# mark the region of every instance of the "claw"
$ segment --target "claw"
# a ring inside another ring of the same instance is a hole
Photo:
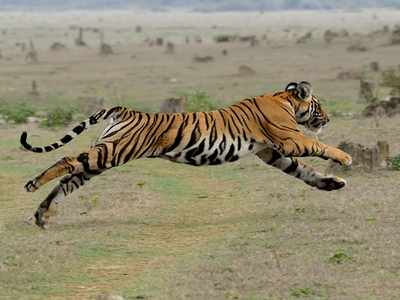
[[[25,188],[27,192],[34,192],[38,189],[37,182],[36,180],[31,180],[26,183]]]

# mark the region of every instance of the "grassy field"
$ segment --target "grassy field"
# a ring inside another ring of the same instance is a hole
[[[400,299],[400,233],[399,172],[384,170],[367,173],[356,170],[341,174],[348,182],[348,187],[340,191],[327,193],[313,189],[264,164],[255,157],[248,157],[238,162],[217,167],[192,167],[155,159],[139,160],[106,172],[60,203],[47,231],[41,230],[28,219],[52,187],[52,183],[33,194],[27,194],[22,187],[26,182],[61,157],[85,151],[99,132],[94,129],[62,149],[45,155],[23,152],[19,146],[19,134],[28,128],[34,144],[47,144],[61,137],[67,128],[50,129],[30,124],[0,124],[0,299],[101,299],[104,294],[120,295],[125,299],[350,299]],[[280,89],[292,80],[310,80],[333,116],[329,126],[318,138],[333,146],[344,140],[370,145],[381,139],[389,142],[392,155],[400,153],[399,118],[365,119],[358,116],[365,103],[358,101],[359,83],[358,79],[340,80],[335,78],[340,71],[362,72],[371,61],[378,61],[383,68],[399,65],[398,46],[385,46],[388,37],[381,35],[373,39],[366,35],[386,24],[393,26],[399,12],[360,12],[324,13],[315,17],[318,23],[310,25],[310,12],[287,13],[258,15],[254,14],[185,15],[167,16],[152,24],[147,15],[138,15],[133,25],[128,12],[101,13],[73,12],[49,16],[45,20],[41,14],[1,13],[0,24],[8,30],[0,45],[4,59],[0,61],[0,105],[26,103],[34,108],[39,117],[56,106],[74,106],[74,121],[82,120],[89,105],[89,96],[105,97],[106,105],[120,104],[156,111],[162,99],[197,90],[204,91],[224,105],[242,98]],[[106,30],[106,38],[114,47],[116,54],[108,57],[97,56],[97,36],[86,34],[90,47],[81,49],[73,46],[74,33],[67,27],[76,23],[85,26],[100,26]],[[222,46],[213,42],[213,36],[221,32],[268,34],[268,41],[256,47],[235,43]],[[39,63],[31,64],[24,61],[24,54],[15,50],[15,42],[25,40],[33,37],[39,53]],[[328,46],[321,40],[322,30],[344,26],[351,32],[351,37]],[[166,55],[163,48],[147,47],[142,40],[156,36],[168,37],[177,45],[175,55]],[[306,44],[296,44],[296,37],[314,29],[316,38]],[[355,41],[368,45],[368,52],[352,53],[345,49]],[[54,53],[47,49],[56,39],[68,45],[66,52]],[[215,61],[208,64],[192,63],[192,56],[197,55],[214,55]],[[257,73],[252,76],[238,76],[238,65],[250,65]],[[184,45],[184,35],[202,35],[204,43]],[[322,171],[326,170],[328,162],[308,157],[306,161]],[[37,80],[40,96],[29,95],[32,79]],[[144,26],[144,33],[134,35],[134,26],[140,23]],[[229,56],[220,55],[223,48],[229,49]],[[280,17],[285,21],[273,27]]]

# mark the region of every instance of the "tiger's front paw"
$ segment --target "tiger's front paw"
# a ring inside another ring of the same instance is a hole
[[[331,191],[341,189],[345,187],[347,183],[346,182],[345,180],[339,177],[333,176],[327,176],[329,177],[322,178],[319,180],[316,186],[318,189],[327,191]]]
[[[31,180],[26,183],[24,187],[27,192],[34,192],[39,188],[39,184],[37,180],[35,179],[33,180]]]
[[[344,157],[344,159],[342,161],[342,165],[348,166],[348,167],[352,165],[352,157],[348,154],[344,152],[343,151]]]
[[[352,165],[352,158],[350,155],[343,151],[339,149],[336,149],[335,157],[333,160],[339,163],[344,166],[346,166],[348,167]]]

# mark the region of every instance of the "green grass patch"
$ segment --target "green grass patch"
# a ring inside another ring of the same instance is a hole
[[[77,108],[69,106],[59,106],[61,107],[56,107],[48,111],[46,118],[41,122],[41,125],[45,127],[63,127],[71,123],[73,119],[74,114],[77,110]]]
[[[400,154],[395,156],[391,158],[390,157],[389,164],[391,169],[393,170],[400,171]]]
[[[321,104],[323,108],[324,109],[330,114],[334,116],[342,116],[348,114],[354,114],[359,112],[363,110],[364,106],[364,104],[349,100],[345,99],[340,99],[342,100],[321,100]]]
[[[34,116],[36,111],[36,110],[32,105],[25,102],[19,102],[15,103],[4,103],[0,105],[0,115],[2,115],[8,122],[12,122],[18,124],[24,123],[27,121],[28,117]]]
[[[328,262],[332,264],[344,264],[344,263],[352,261],[353,259],[352,255],[347,251],[343,250],[337,250],[333,255],[328,258]]]
[[[4,174],[6,173],[9,175],[18,175],[30,173],[36,173],[40,171],[43,167],[36,165],[22,163],[16,160],[2,160],[4,161],[0,161],[0,174]]]
[[[215,99],[210,96],[205,92],[201,91],[194,91],[192,92],[182,93],[182,97],[183,96],[187,99],[186,110],[190,112],[206,111],[210,111],[218,109],[221,105],[219,101]]]
[[[290,291],[290,295],[293,297],[298,298],[308,298],[316,295],[316,292],[312,289],[308,287],[304,287],[302,288],[294,288]]]

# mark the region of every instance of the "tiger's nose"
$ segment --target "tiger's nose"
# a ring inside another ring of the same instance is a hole
[[[328,116],[327,115],[326,122],[327,124],[330,120]]]

